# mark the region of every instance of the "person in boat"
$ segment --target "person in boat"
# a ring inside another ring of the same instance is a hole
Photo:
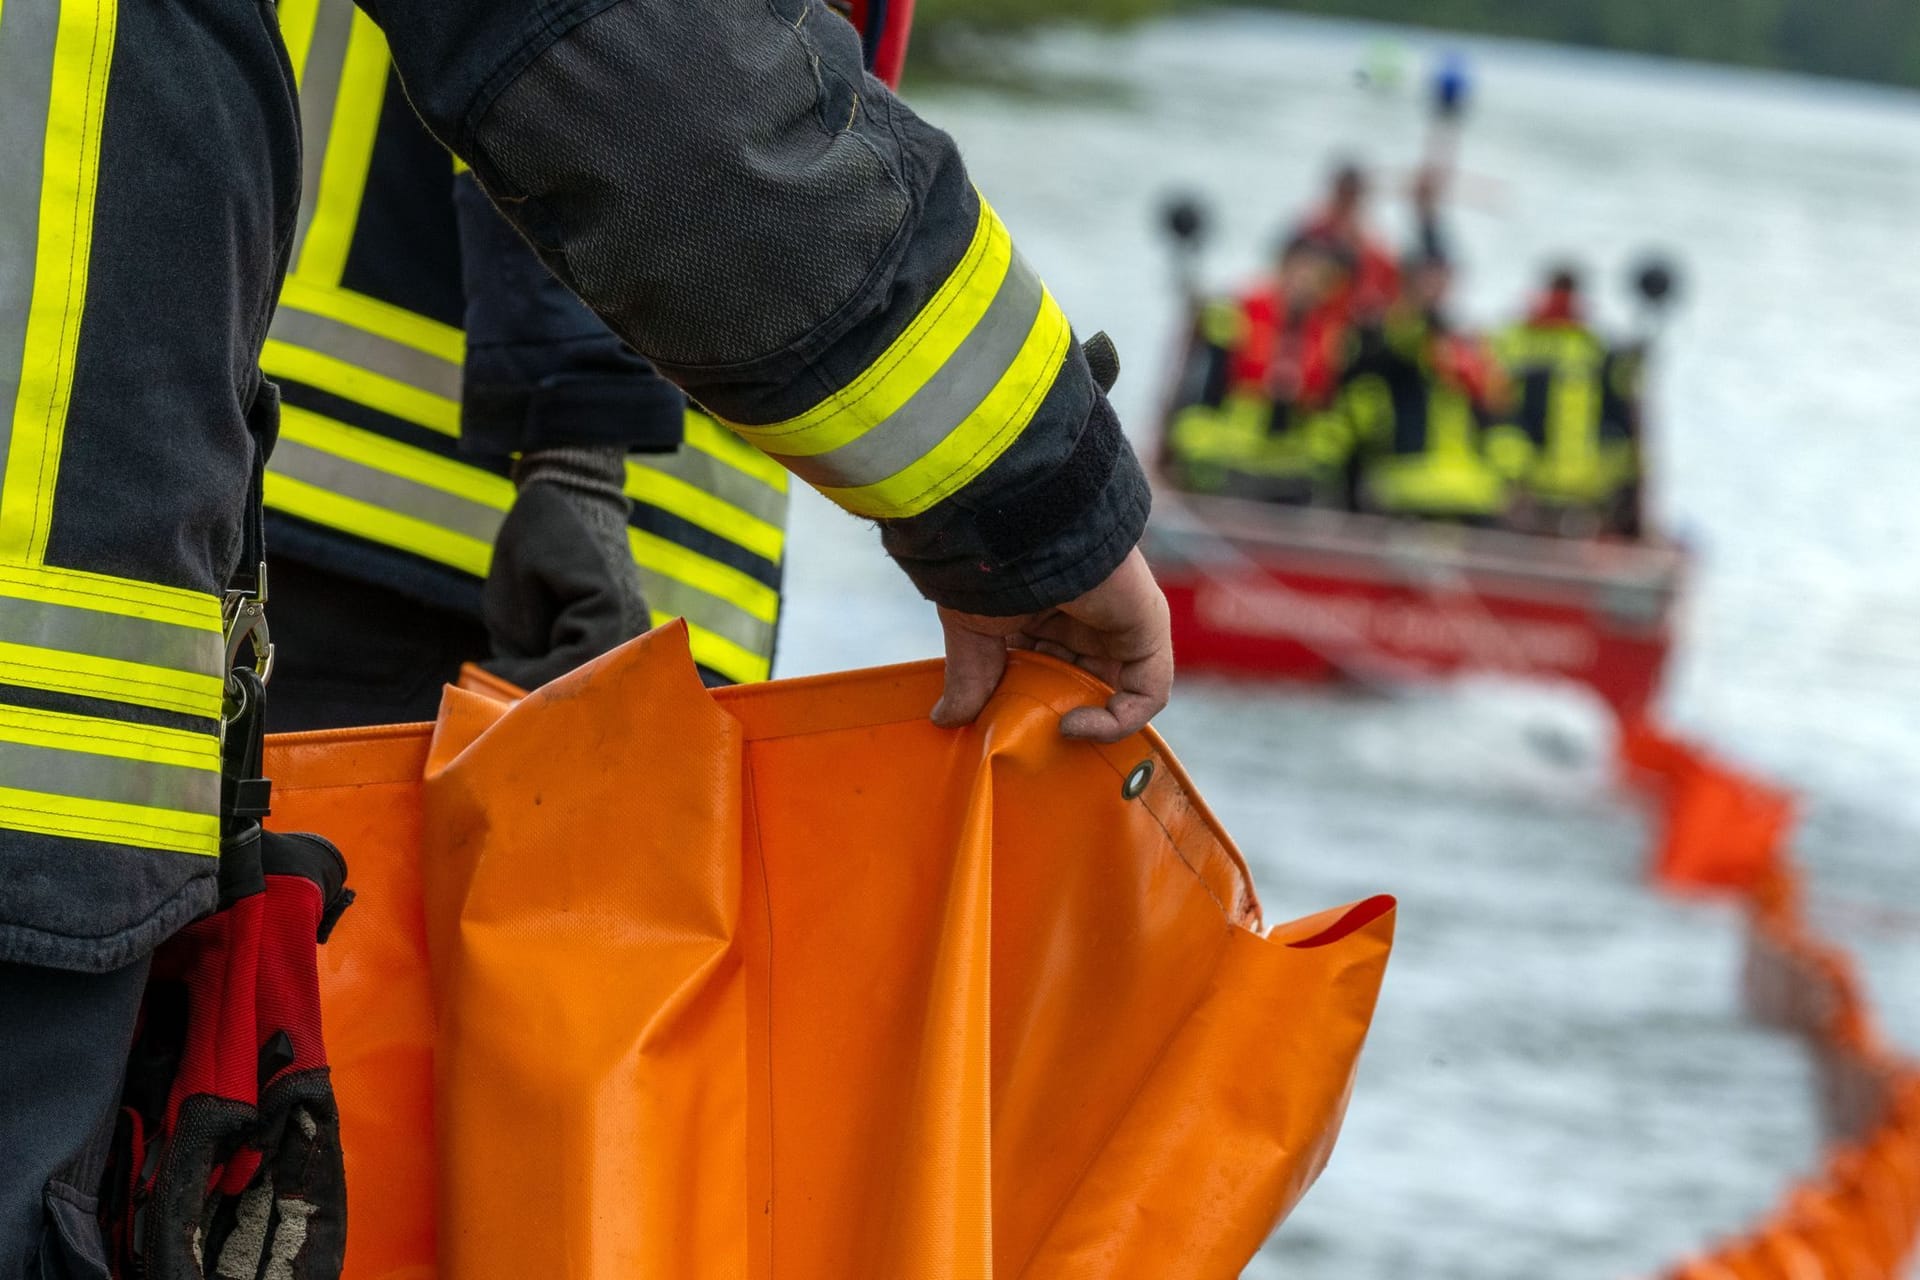
[[[1510,518],[1517,529],[1535,533],[1575,537],[1608,533],[1632,536],[1638,529],[1640,360],[1632,350],[1614,351],[1587,321],[1579,271],[1571,265],[1554,266],[1523,319],[1498,334],[1492,344],[1508,389],[1503,418],[1527,452]]]
[[[1317,419],[1332,397],[1346,322],[1343,304],[1355,267],[1341,245],[1324,238],[1295,235],[1282,244],[1271,278],[1238,298],[1213,302],[1202,314],[1190,360],[1188,404],[1173,416],[1168,435],[1168,468],[1176,484],[1187,491],[1290,504],[1307,504],[1326,498],[1332,469],[1319,446]]]
[[[860,38],[814,0],[556,6],[537,22],[525,0],[379,0],[327,29],[294,24],[295,10],[198,1],[8,0],[0,34],[7,112],[0,133],[0,325],[14,325],[0,358],[11,437],[0,485],[0,759],[0,1276],[102,1274],[95,1196],[154,948],[219,903],[222,827],[246,817],[258,788],[223,803],[222,730],[229,670],[264,668],[261,475],[283,423],[258,362],[289,254],[322,253],[352,272],[351,231],[334,208],[302,203],[301,111],[334,86],[296,79],[280,23],[304,61],[342,47],[357,61],[385,31],[405,91],[387,95],[390,110],[417,110],[557,273],[626,342],[748,441],[854,515],[877,522],[883,547],[937,610],[948,658],[935,724],[969,723],[992,697],[1014,645],[1046,642],[1072,651],[1120,692],[1061,718],[1063,734],[1118,742],[1164,707],[1174,677],[1168,608],[1139,548],[1151,495],[1086,349],[970,178],[954,142],[865,74]],[[418,405],[418,350],[362,298],[314,318],[376,317],[389,401]],[[348,465],[378,466],[386,451],[365,440]]]
[[[1360,165],[1350,160],[1340,162],[1334,167],[1324,202],[1301,222],[1294,235],[1335,245],[1354,263],[1350,289],[1344,300],[1352,316],[1363,321],[1377,319],[1400,293],[1400,270],[1391,249],[1369,227],[1366,216],[1371,190],[1370,177]]]
[[[1499,372],[1481,341],[1454,328],[1445,309],[1453,277],[1452,264],[1439,238],[1425,236],[1403,265],[1403,292],[1378,323],[1356,327],[1325,432],[1344,456],[1350,507],[1363,512],[1483,526],[1499,524],[1509,506],[1509,475],[1519,459],[1507,432],[1496,426],[1495,408],[1500,396]]]

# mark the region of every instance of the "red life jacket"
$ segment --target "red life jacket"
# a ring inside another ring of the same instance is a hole
[[[1345,300],[1350,315],[1361,320],[1378,317],[1396,300],[1400,291],[1400,271],[1394,256],[1376,239],[1359,226],[1344,226],[1329,208],[1309,216],[1302,226],[1300,234],[1337,243],[1354,255],[1354,276]]]
[[[1238,303],[1244,326],[1240,341],[1229,357],[1229,381],[1233,390],[1271,393],[1275,365],[1285,358],[1298,363],[1297,381],[1290,400],[1310,407],[1322,404],[1331,396],[1337,381],[1341,338],[1347,326],[1343,300],[1332,300],[1301,317],[1294,316],[1277,289],[1267,285],[1243,296]]]

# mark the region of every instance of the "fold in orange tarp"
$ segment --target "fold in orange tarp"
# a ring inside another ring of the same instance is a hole
[[[605,1278],[1233,1278],[1322,1167],[1336,1133],[1391,941],[1392,901],[1378,898],[1262,934],[1246,867],[1155,736],[1100,748],[1060,738],[1059,714],[1100,694],[1082,672],[1022,655],[976,727],[946,733],[925,720],[941,679],[937,663],[712,692],[700,687],[678,628],[655,633],[517,704],[451,690],[430,743],[424,728],[275,740],[276,824],[327,833],[347,851],[360,900],[325,950],[325,1010],[350,1162],[349,1280],[400,1276]]]

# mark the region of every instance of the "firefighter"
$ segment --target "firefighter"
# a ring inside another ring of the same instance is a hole
[[[276,668],[268,718],[278,731],[429,719],[463,663],[480,660],[511,683],[531,689],[669,617],[685,617],[701,674],[711,683],[760,680],[770,675],[781,603],[788,473],[702,413],[559,282],[411,112],[383,109],[399,92],[379,29],[355,22],[352,0],[319,0],[314,27],[333,36],[308,43],[295,78],[319,88],[301,99],[315,214],[349,229],[344,259],[301,237],[261,363],[282,391],[282,439],[268,466],[265,491]],[[883,19],[901,20],[900,5],[873,9],[867,49],[890,43]],[[353,312],[377,305],[390,337]],[[372,52],[349,59],[356,35]],[[375,118],[374,133],[350,124]]]
[[[1338,244],[1354,262],[1351,291],[1346,300],[1354,318],[1364,322],[1376,322],[1401,291],[1400,271],[1390,247],[1379,239],[1367,224],[1366,211],[1372,187],[1365,169],[1353,161],[1341,161],[1333,168],[1324,202],[1303,221],[1297,234]]]
[[[352,238],[308,202],[291,70],[324,38],[312,0],[247,6],[197,0],[9,0],[0,15],[0,380],[6,467],[0,477],[0,1177],[0,1275],[100,1274],[92,1193],[152,948],[216,903],[224,678],[230,665],[222,597],[236,591],[236,643],[256,637],[265,463],[280,429],[277,394],[257,365],[287,260],[325,252],[353,270]],[[949,661],[936,724],[967,723],[994,692],[1010,645],[1044,643],[1075,653],[1118,692],[1062,719],[1065,734],[1118,741],[1163,707],[1173,678],[1165,604],[1139,552],[1148,488],[1065,317],[970,182],[953,144],[863,73],[859,38],[816,0],[561,2],[531,13],[520,0],[380,0],[375,10],[404,86],[380,111],[416,109],[555,272],[633,347],[738,435],[880,530],[883,546],[939,611]],[[348,316],[406,349],[389,312],[371,305]],[[342,75],[368,57],[367,19],[354,15]],[[417,389],[398,377],[386,391],[412,404]],[[332,127],[377,132],[377,120],[349,119]]]
[[[1512,521],[1524,531],[1562,536],[1591,536],[1604,531],[1630,533],[1638,483],[1637,430],[1639,361],[1633,353],[1616,353],[1586,321],[1578,271],[1570,266],[1553,267],[1524,319],[1497,335],[1493,347],[1511,389],[1505,416],[1528,449]]]
[[[1192,360],[1205,367],[1196,379],[1200,393],[1173,417],[1168,438],[1168,461],[1177,484],[1190,491],[1289,504],[1309,504],[1325,496],[1329,469],[1316,450],[1316,417],[1328,403],[1335,381],[1345,319],[1343,300],[1351,282],[1352,262],[1339,245],[1321,238],[1294,236],[1281,248],[1271,279],[1237,299],[1213,303],[1204,314]]]
[[[1445,306],[1452,279],[1451,262],[1425,245],[1404,263],[1404,293],[1379,323],[1356,331],[1330,420],[1349,462],[1354,507],[1378,514],[1490,527],[1506,512],[1513,448],[1494,426],[1493,409],[1499,395],[1497,373],[1479,341],[1452,328]]]

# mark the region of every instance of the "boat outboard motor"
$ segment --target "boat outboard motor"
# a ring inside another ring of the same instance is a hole
[[[1652,344],[1681,295],[1680,273],[1676,264],[1664,254],[1650,253],[1642,258],[1633,271],[1632,288],[1640,304],[1639,343],[1643,348]]]
[[[1162,226],[1172,248],[1177,286],[1190,312],[1197,316],[1201,300],[1199,264],[1211,227],[1211,214],[1204,201],[1192,193],[1176,193],[1168,198],[1163,205]]]

